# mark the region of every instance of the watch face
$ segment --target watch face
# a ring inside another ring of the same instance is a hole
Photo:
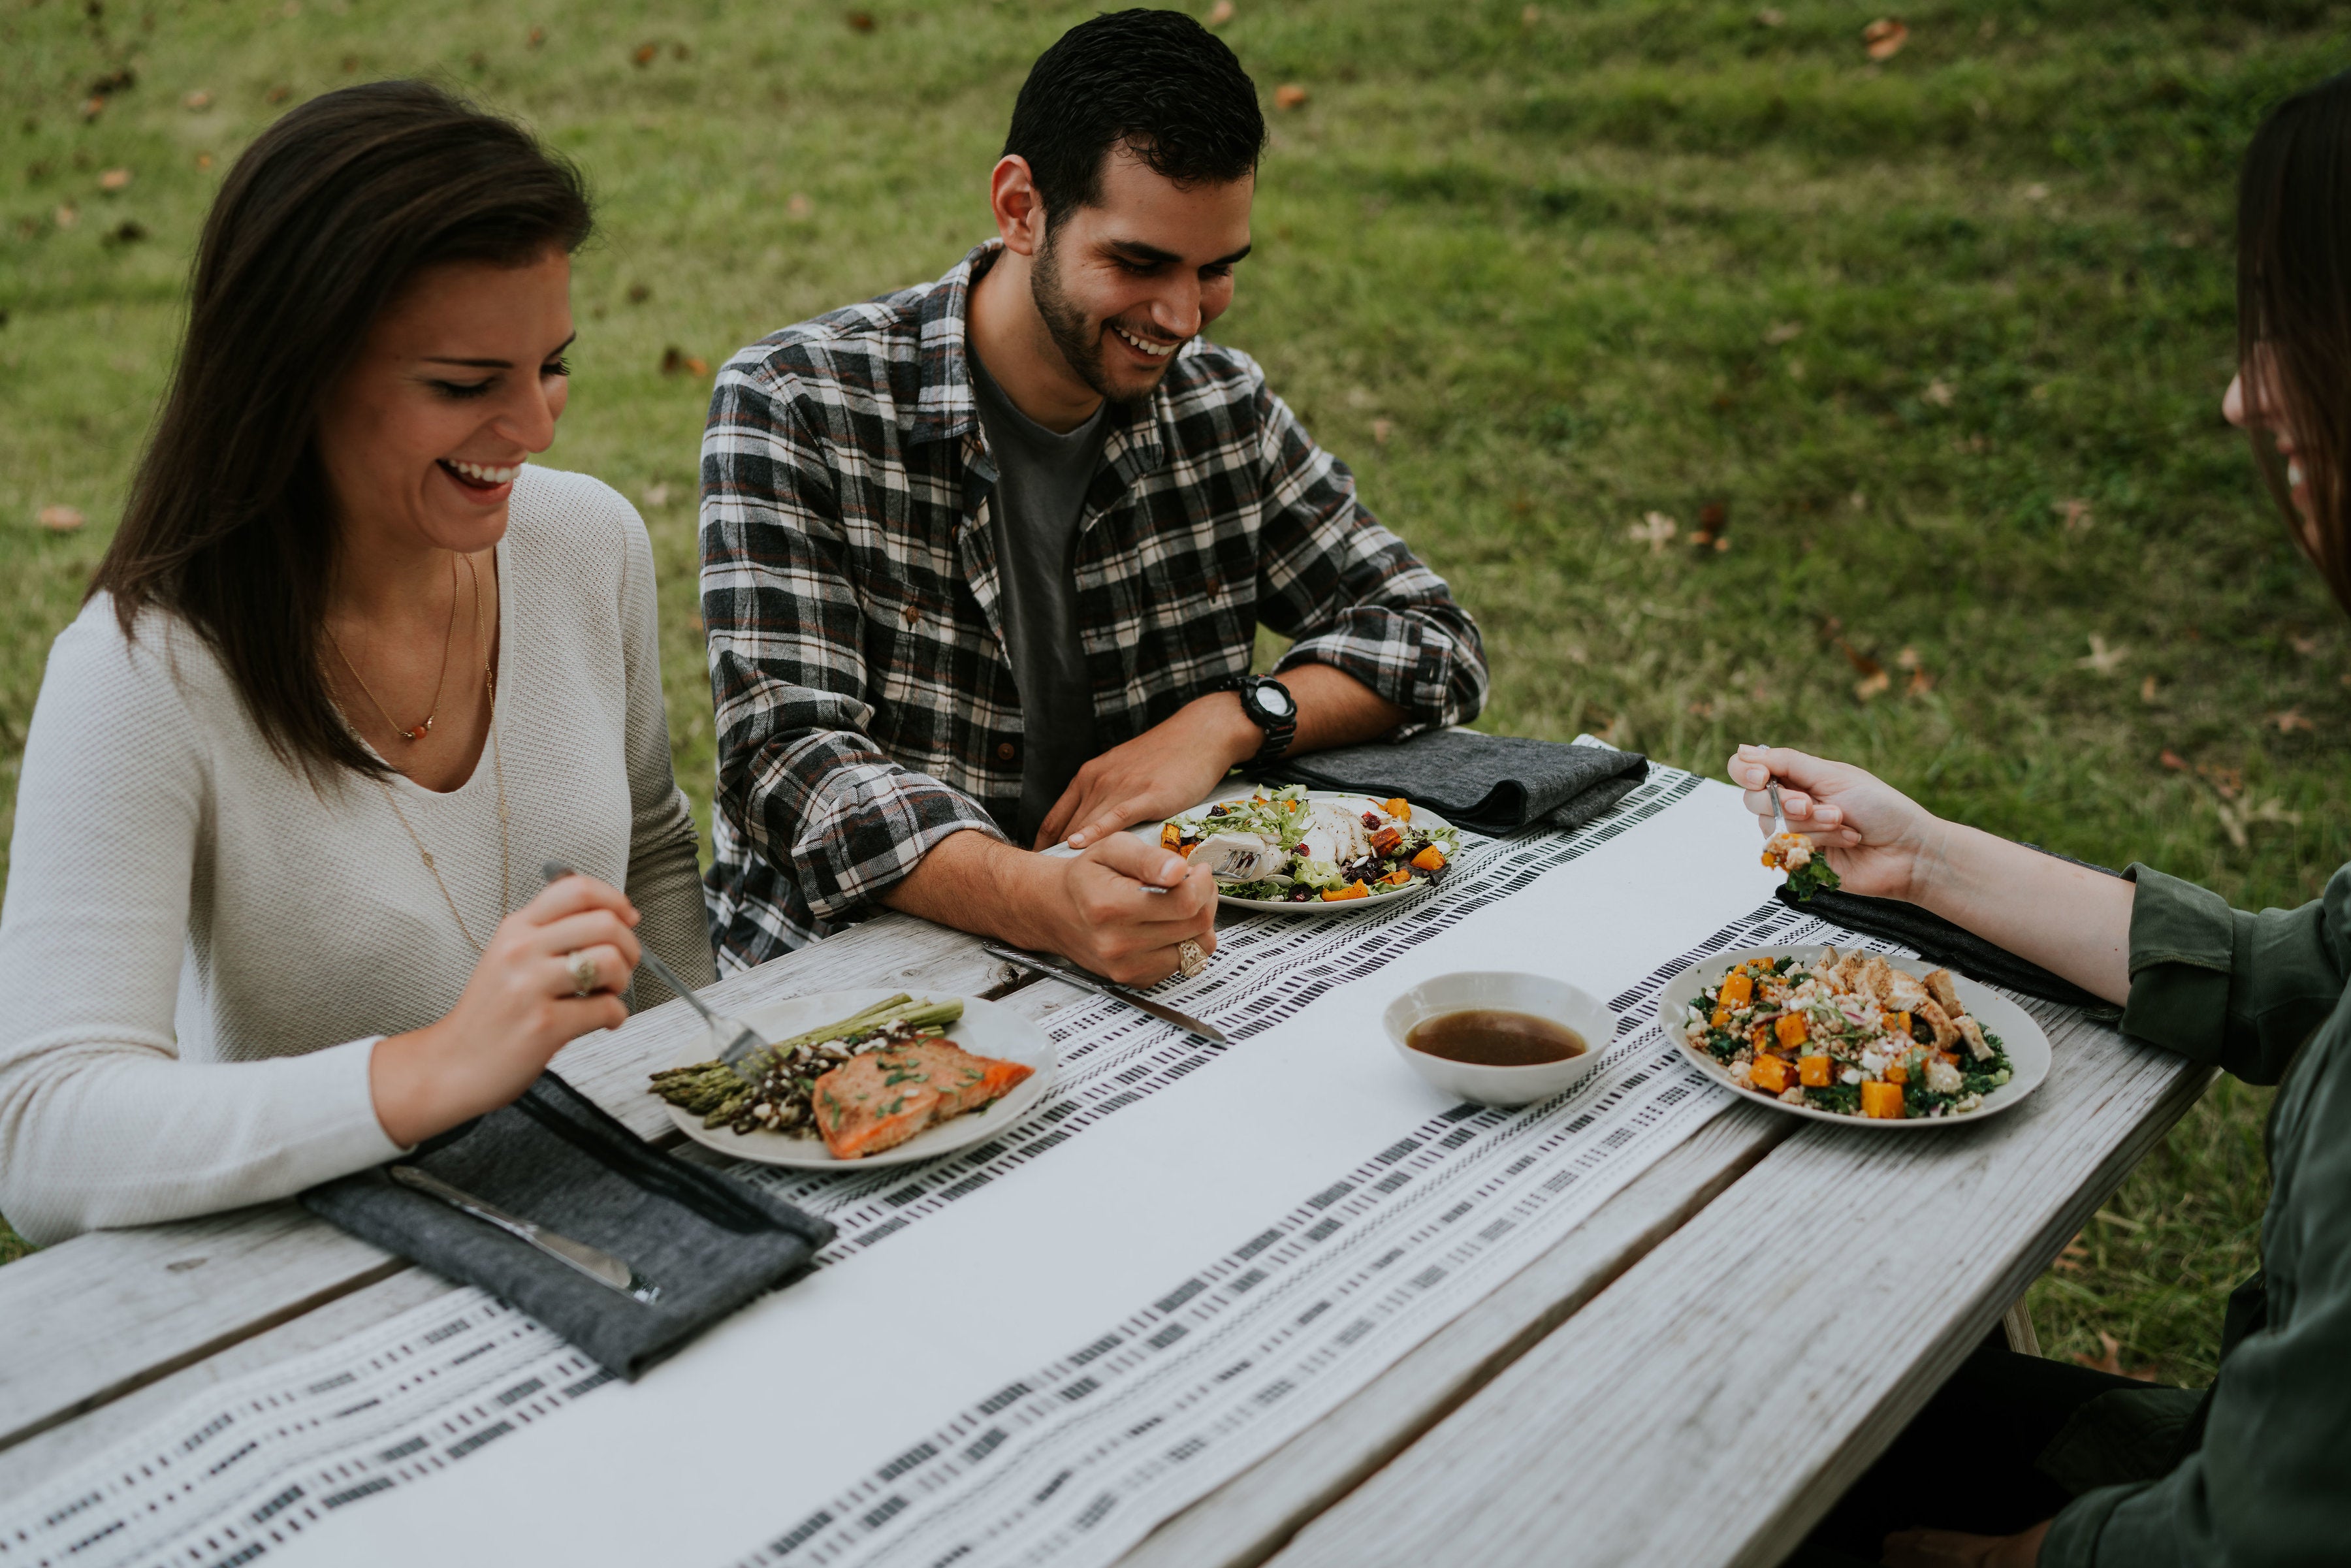
[[[1294,701],[1285,687],[1275,682],[1268,681],[1253,689],[1257,704],[1270,716],[1279,719],[1290,717],[1294,713]]]

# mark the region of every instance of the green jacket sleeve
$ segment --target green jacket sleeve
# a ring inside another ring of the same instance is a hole
[[[2295,910],[2235,911],[2211,892],[2134,863],[2126,874],[2137,883],[2130,933],[2131,992],[2121,1026],[2125,1033],[2262,1085],[2277,1083],[2292,1056],[2335,1008],[2351,977],[2351,866],[2337,872],[2320,898]]]
[[[2279,1121],[2279,1183],[2264,1228],[2264,1255],[2294,1260],[2290,1292],[2272,1275],[2272,1326],[2250,1334],[2228,1355],[2214,1390],[2202,1446],[2159,1482],[2088,1492],[2059,1513],[2039,1555],[2040,1568],[2240,1568],[2342,1563],[2351,1536],[2351,1069],[2345,1064],[2346,1019],[2337,1015],[2282,1096]]]

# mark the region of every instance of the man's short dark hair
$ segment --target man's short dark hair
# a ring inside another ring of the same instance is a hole
[[[1267,135],[1254,86],[1229,47],[1186,14],[1168,10],[1133,9],[1097,16],[1069,30],[1036,61],[1018,98],[1003,153],[1024,157],[1050,221],[1077,207],[1100,204],[1105,157],[1123,141],[1153,171],[1182,185],[1226,183],[1253,172]]]

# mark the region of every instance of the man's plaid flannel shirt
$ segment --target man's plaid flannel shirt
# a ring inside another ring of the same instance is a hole
[[[701,587],[719,737],[711,916],[723,966],[744,967],[810,941],[873,904],[943,839],[967,828],[1003,837],[1021,801],[1023,716],[1000,626],[998,550],[988,498],[996,476],[974,404],[965,350],[967,291],[998,253],[990,241],[942,278],[791,327],[738,352],[718,374],[701,455]],[[1345,671],[1411,715],[1395,737],[1476,716],[1488,682],[1477,628],[1440,580],[1360,506],[1349,470],[1313,443],[1247,355],[1196,339],[1179,352],[1147,404],[1113,410],[1074,550],[1077,612],[1103,748],[1134,737],[1249,664],[1259,622],[1295,639],[1280,667],[1320,662]]]

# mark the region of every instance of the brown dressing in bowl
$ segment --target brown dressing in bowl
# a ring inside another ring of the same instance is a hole
[[[1582,1035],[1549,1019],[1514,1010],[1473,1008],[1438,1014],[1419,1021],[1405,1035],[1408,1047],[1430,1055],[1473,1065],[1500,1067],[1533,1066],[1565,1061],[1584,1053],[1589,1048]]]

